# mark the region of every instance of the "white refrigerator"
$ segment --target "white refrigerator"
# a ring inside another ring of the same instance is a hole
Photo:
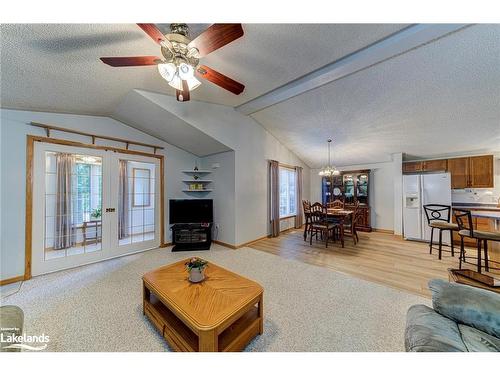
[[[429,241],[431,231],[428,225],[423,205],[430,204],[439,204],[451,206],[451,178],[450,173],[438,173],[434,174],[403,175],[403,233],[405,239],[412,240]],[[443,243],[450,244],[450,233],[447,231],[443,233]],[[438,231],[434,230],[434,242],[438,242]]]

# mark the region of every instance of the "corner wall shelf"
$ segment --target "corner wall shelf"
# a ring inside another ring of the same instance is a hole
[[[200,175],[207,175],[213,171],[207,170],[201,170],[203,169],[196,170],[182,170],[181,172],[186,174],[185,179],[181,181],[186,184],[186,189],[181,190],[185,193],[208,193],[213,191],[213,189],[208,189],[207,185],[212,183],[214,181],[207,179],[202,179]]]

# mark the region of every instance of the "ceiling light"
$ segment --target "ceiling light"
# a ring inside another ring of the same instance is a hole
[[[319,175],[322,176],[328,177],[341,174],[340,173],[340,172],[336,167],[331,164],[331,151],[330,149],[332,140],[328,138],[327,143],[328,141],[328,164],[320,170]]]
[[[167,82],[171,82],[176,74],[176,70],[177,70],[176,66],[172,63],[160,63],[162,64],[158,64],[158,69],[160,74]]]
[[[198,80],[193,76],[186,80],[188,84],[189,91],[191,91],[195,89],[199,86],[200,86],[201,82]]]
[[[180,76],[181,80],[187,80],[193,77],[194,75],[194,70],[192,66],[185,63],[181,63],[178,68],[179,78]]]
[[[183,90],[182,83],[182,81],[179,76],[177,72],[174,75],[173,79],[170,82],[169,80],[169,85],[177,90]]]

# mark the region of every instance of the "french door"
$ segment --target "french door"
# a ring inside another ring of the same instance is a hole
[[[35,142],[33,158],[33,183],[32,272],[33,276],[73,267],[157,247],[160,245],[160,164],[158,158],[121,153],[112,151],[39,142]]]

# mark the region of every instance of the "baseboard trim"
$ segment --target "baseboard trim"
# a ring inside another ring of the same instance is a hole
[[[239,248],[235,245],[230,244],[217,240],[213,240],[212,242],[225,247],[232,249],[236,249]]]
[[[372,228],[372,231],[382,233],[390,234],[394,234],[394,231],[392,230],[377,228]]]
[[[24,279],[24,275],[20,275],[22,276],[18,276],[2,280],[0,280],[0,286],[1,286],[17,282],[25,280]]]
[[[250,241],[248,242],[237,245],[230,244],[217,240],[213,240],[212,242],[220,245],[226,247],[233,249],[237,249],[248,246],[249,245],[253,243],[264,239],[270,237],[267,235]]]

